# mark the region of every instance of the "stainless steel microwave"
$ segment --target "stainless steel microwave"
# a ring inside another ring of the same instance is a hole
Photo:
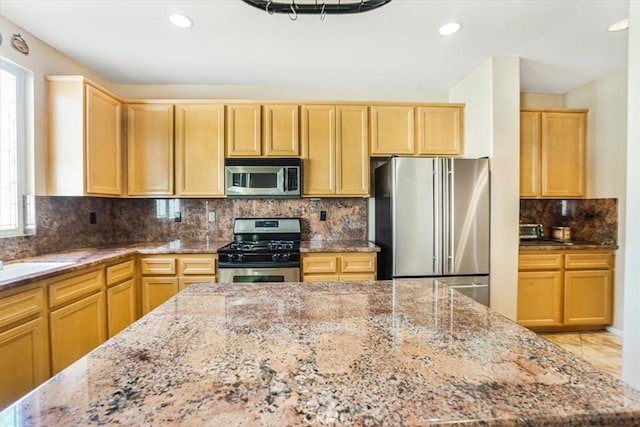
[[[226,195],[231,198],[299,198],[301,194],[301,159],[297,158],[230,158],[225,160],[225,171]]]

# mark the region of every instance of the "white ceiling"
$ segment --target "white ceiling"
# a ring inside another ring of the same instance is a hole
[[[490,56],[521,57],[521,90],[529,92],[561,93],[613,71],[626,68],[627,32],[607,33],[607,26],[628,16],[628,0],[446,0],[396,0],[374,11],[348,15],[327,15],[323,22],[318,15],[299,15],[295,22],[286,15],[270,15],[238,0],[119,0],[0,0],[0,14],[115,84],[203,84],[425,89],[449,89]],[[169,13],[182,12],[194,20],[195,26],[187,31],[172,27],[167,20]],[[463,24],[460,32],[447,38],[437,34],[438,26],[453,20]]]

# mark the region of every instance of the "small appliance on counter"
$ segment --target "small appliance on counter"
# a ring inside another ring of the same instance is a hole
[[[519,224],[519,232],[520,240],[541,240],[544,236],[543,225],[541,224]]]
[[[571,228],[566,226],[555,226],[553,227],[552,228],[552,239],[556,241],[565,242],[571,241],[572,235]]]

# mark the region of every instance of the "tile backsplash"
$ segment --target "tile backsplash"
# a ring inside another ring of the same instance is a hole
[[[618,226],[618,199],[612,198],[604,199],[568,199],[564,200],[542,199],[520,199],[520,219],[522,223],[539,223],[543,225],[545,237],[550,237],[552,226],[571,226],[573,240],[598,243],[617,244]]]
[[[36,232],[34,236],[16,237],[0,239],[0,258],[6,261],[51,252],[83,247],[96,247],[145,241],[204,240],[207,235],[213,240],[231,240],[233,236],[233,220],[237,217],[300,217],[302,221],[302,240],[367,240],[367,199],[362,198],[282,199],[181,199],[182,222],[176,222],[171,219],[157,217],[156,199],[118,199],[83,197],[60,197],[38,196],[36,200]],[[216,222],[206,222],[207,212],[216,212]],[[89,217],[91,212],[95,212],[97,217],[96,224],[90,224]],[[327,211],[327,221],[320,221],[321,210]]]

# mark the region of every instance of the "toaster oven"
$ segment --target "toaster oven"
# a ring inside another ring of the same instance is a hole
[[[526,240],[541,239],[544,237],[543,228],[542,224],[520,224],[519,233],[521,240]]]

